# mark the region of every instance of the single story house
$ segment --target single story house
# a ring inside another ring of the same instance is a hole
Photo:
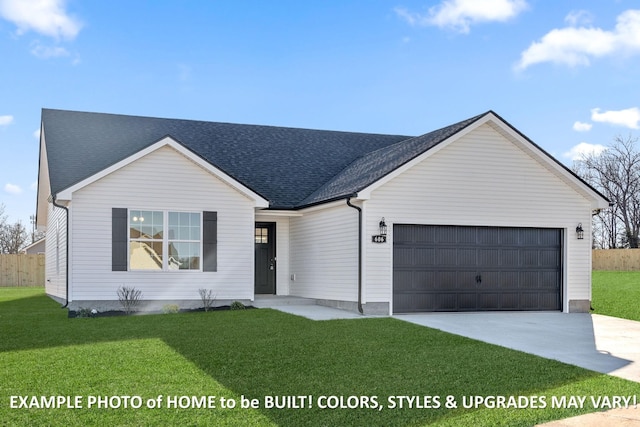
[[[236,300],[251,303],[259,293],[314,298],[317,303],[367,313],[401,313],[431,311],[552,310],[566,312],[587,312],[591,301],[591,214],[608,207],[610,201],[494,112],[490,111],[417,137],[275,127],[44,109],[42,113],[37,208],[37,229],[46,231],[46,293],[70,308],[119,309],[117,290],[124,285],[142,291],[143,309],[153,309],[172,302],[187,308],[201,306],[199,289],[210,289],[218,305]]]

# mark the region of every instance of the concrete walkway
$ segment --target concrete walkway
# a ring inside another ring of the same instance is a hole
[[[521,351],[634,381],[640,382],[640,322],[593,314],[548,312],[518,312],[498,313],[435,313],[395,315],[398,319]]]

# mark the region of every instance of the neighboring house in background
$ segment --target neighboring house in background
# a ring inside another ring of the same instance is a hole
[[[20,251],[21,253],[30,254],[43,254],[45,253],[46,245],[46,238],[43,237],[27,246]]]
[[[492,111],[417,137],[342,132],[156,118],[44,109],[42,113],[37,211],[38,230],[46,229],[46,292],[72,309],[89,307],[101,310],[119,308],[116,293],[121,285],[141,289],[147,310],[173,302],[185,307],[200,307],[199,288],[211,289],[219,304],[235,300],[250,302],[260,293],[314,298],[321,304],[370,313],[395,313],[431,311],[530,310],[589,311],[591,295],[591,220],[592,212],[609,207],[607,199]],[[577,238],[578,223],[583,227],[586,238]]]

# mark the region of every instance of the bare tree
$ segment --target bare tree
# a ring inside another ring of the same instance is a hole
[[[27,242],[28,236],[27,231],[20,221],[10,225],[7,221],[7,217],[4,213],[5,208],[4,204],[0,204],[0,253],[17,253],[24,247]]]
[[[580,176],[605,195],[614,205],[609,212],[601,212],[594,218],[597,222],[594,228],[606,235],[607,244],[611,249],[620,246],[638,248],[639,244],[640,222],[640,154],[635,145],[638,139],[630,136],[626,138],[618,136],[606,150],[599,154],[593,154],[586,155],[574,164],[574,169]],[[603,247],[604,242],[600,242]]]
[[[5,226],[0,229],[0,253],[16,254],[24,247],[28,240],[28,234],[25,228],[20,221],[19,221],[14,224],[5,224]]]

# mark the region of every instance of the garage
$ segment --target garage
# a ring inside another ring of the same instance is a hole
[[[562,229],[552,228],[501,227],[394,224],[393,229],[393,313],[441,311],[521,311],[562,310]]]

